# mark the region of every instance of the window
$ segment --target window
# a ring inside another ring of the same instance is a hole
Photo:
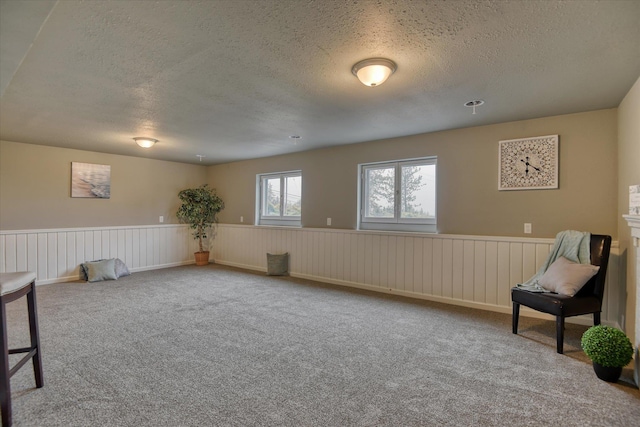
[[[359,229],[367,229],[409,231],[436,232],[436,157],[366,164],[360,165],[359,206]]]
[[[256,216],[260,225],[301,226],[301,207],[302,179],[301,170],[281,173],[263,174],[257,176],[258,188],[257,192],[258,196],[257,204],[259,212]]]

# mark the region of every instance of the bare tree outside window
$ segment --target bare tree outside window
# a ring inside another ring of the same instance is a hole
[[[269,178],[264,181],[266,188],[266,193],[264,209],[264,216],[280,216],[280,201],[281,197],[280,188],[280,178]]]
[[[301,216],[301,194],[302,176],[293,176],[285,178],[284,186],[285,190],[284,195],[284,216]]]
[[[368,169],[366,172],[366,184],[367,191],[366,216],[377,218],[394,218],[395,182],[395,173],[394,168],[382,168],[380,169]]]
[[[413,165],[401,167],[401,218],[431,218],[436,215],[432,207],[430,193],[423,190],[430,184],[433,188],[435,181],[435,165]]]

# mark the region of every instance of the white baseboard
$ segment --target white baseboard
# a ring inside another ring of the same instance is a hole
[[[290,272],[290,276],[319,282],[389,294],[453,305],[507,314],[512,314],[512,309],[496,305],[456,299],[386,288],[379,287],[353,282],[332,279],[319,276]],[[555,317],[526,307],[521,307],[520,316],[540,319],[544,320],[555,321]],[[266,272],[266,268],[231,262],[216,259],[214,263],[248,270]],[[565,322],[587,326],[593,325],[593,319],[591,315],[586,315],[565,318]],[[602,323],[609,326],[620,328],[617,322],[603,321]]]
[[[143,267],[129,269],[131,273],[155,270],[174,267],[186,265],[195,264],[195,260],[188,260],[190,261],[176,262],[163,264],[159,265]],[[71,282],[81,280],[81,277],[78,275],[63,277],[52,279],[36,281],[36,286],[47,285],[59,283]]]

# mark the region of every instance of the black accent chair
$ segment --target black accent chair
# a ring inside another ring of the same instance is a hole
[[[556,316],[557,353],[563,354],[564,328],[565,318],[575,316],[593,313],[594,325],[599,325],[601,321],[601,312],[606,276],[611,244],[611,236],[591,234],[590,243],[591,265],[601,266],[598,273],[588,281],[582,289],[573,297],[551,293],[541,293],[531,292],[518,288],[512,288],[511,293],[513,305],[512,323],[513,333],[517,335],[520,304],[535,310]]]

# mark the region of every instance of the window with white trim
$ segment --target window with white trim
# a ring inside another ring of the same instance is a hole
[[[358,228],[374,230],[433,232],[437,232],[436,211],[436,157],[363,164],[359,165],[360,172],[359,193],[359,211]]]
[[[263,174],[257,175],[257,200],[258,212],[256,216],[259,225],[297,226],[301,226],[301,207],[302,185],[302,175],[301,171],[291,171],[287,172]]]

